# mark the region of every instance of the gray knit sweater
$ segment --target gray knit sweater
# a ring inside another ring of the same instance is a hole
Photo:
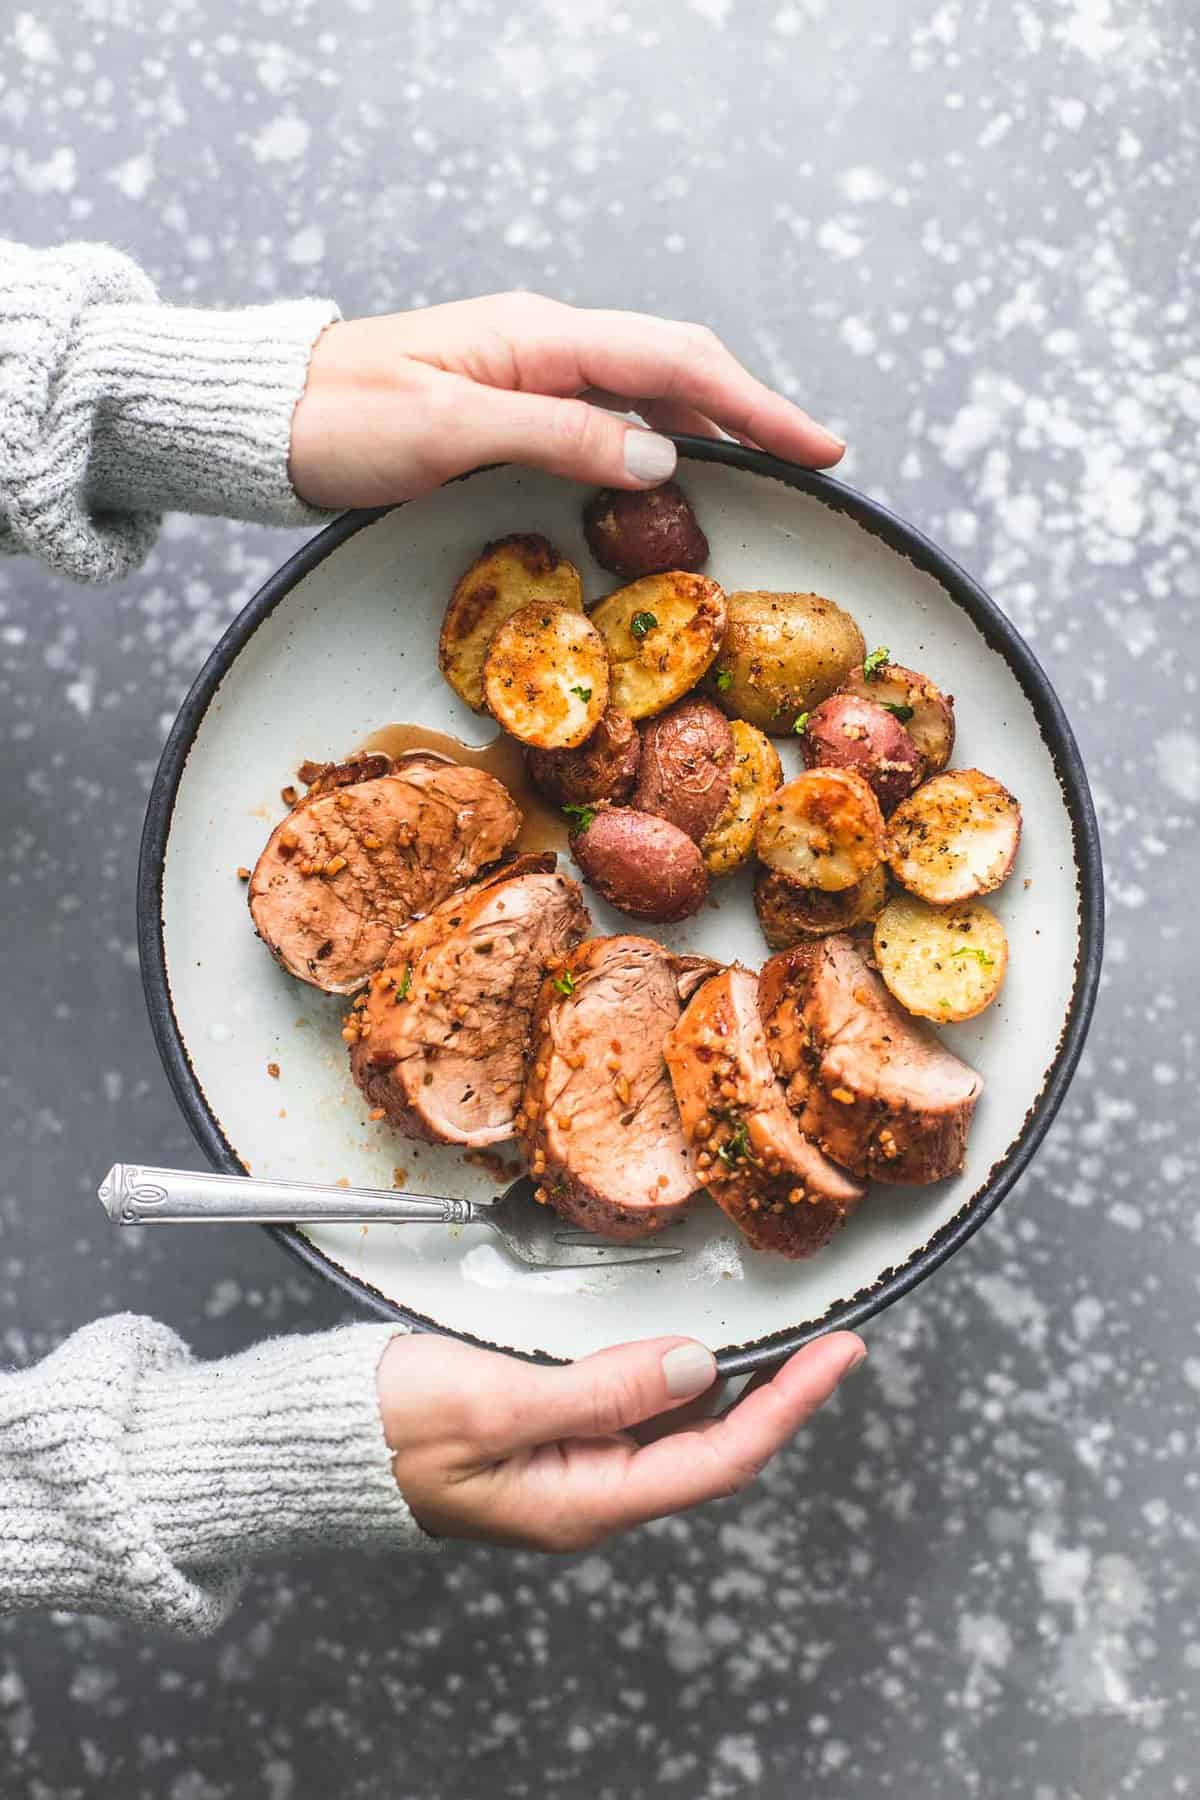
[[[112,1614],[181,1632],[208,1632],[225,1616],[251,1561],[303,1551],[428,1544],[395,1485],[376,1398],[376,1366],[396,1327],[366,1324],[319,1336],[275,1340],[225,1362],[197,1363],[174,1333],[153,1321],[124,1316],[87,1326],[35,1368],[0,1375],[0,1611],[44,1606]],[[40,252],[0,240],[0,550],[31,553],[75,580],[108,581],[135,567],[153,543],[163,511],[184,509],[286,524],[323,522],[291,489],[287,467],[291,420],[317,334],[339,314],[331,302],[314,300],[223,313],[167,307],[132,261],[105,246],[77,244]]]

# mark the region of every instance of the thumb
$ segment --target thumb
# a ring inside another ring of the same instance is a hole
[[[506,1418],[499,1432],[509,1449],[521,1449],[567,1437],[612,1436],[661,1413],[675,1409],[707,1390],[716,1378],[716,1362],[711,1352],[696,1340],[667,1337],[636,1342],[598,1352],[569,1365],[547,1368],[526,1367],[523,1381],[511,1385],[506,1400]]]
[[[463,383],[471,389],[450,412],[436,448],[436,461],[447,464],[448,476],[491,462],[511,462],[582,482],[626,488],[645,488],[667,481],[675,472],[678,452],[669,437],[647,430],[581,398],[561,398]]]

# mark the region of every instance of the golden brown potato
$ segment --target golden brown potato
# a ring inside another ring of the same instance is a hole
[[[604,568],[627,579],[673,570],[698,571],[708,559],[709,546],[689,501],[673,481],[648,490],[599,490],[585,506],[583,518],[585,537],[595,559]]]
[[[756,847],[760,860],[799,885],[834,892],[854,886],[882,860],[885,823],[873,790],[859,774],[843,769],[812,769],[788,782],[764,805],[757,828]]]
[[[614,592],[596,606],[589,616],[608,647],[612,673],[612,703],[635,720],[655,716],[689,691],[702,678],[716,654],[725,629],[726,605],[723,589],[707,577],[681,570],[646,577]]]
[[[587,807],[603,800],[615,804],[628,800],[637,779],[642,745],[638,730],[626,716],[610,705],[589,738],[573,750],[549,751],[530,748],[527,753],[527,768],[536,787],[557,806]]]
[[[923,759],[926,774],[938,774],[948,763],[954,745],[955,723],[952,697],[944,694],[923,674],[893,663],[884,647],[872,652],[865,668],[863,664],[853,669],[842,684],[842,691],[871,700],[887,709],[910,735]]]
[[[980,901],[939,908],[905,894],[891,900],[880,915],[874,928],[874,955],[884,982],[901,1005],[917,1016],[943,1022],[968,1020],[984,1010],[997,996],[1003,983],[1008,959],[1007,937],[1000,920]]]
[[[774,870],[764,867],[755,879],[754,904],[767,946],[774,951],[787,950],[807,939],[846,931],[874,919],[884,907],[888,888],[882,862],[851,887],[834,892],[798,886]]]
[[[740,717],[776,737],[790,734],[798,715],[813,708],[835,691],[852,668],[863,660],[866,643],[855,621],[832,601],[816,594],[743,591],[728,596],[728,620],[720,651],[708,676],[707,689],[730,717]]]
[[[698,847],[686,833],[666,819],[629,808],[603,808],[572,841],[572,852],[589,886],[620,911],[640,920],[664,923],[679,921],[697,912],[708,894],[708,876]]]
[[[456,585],[443,621],[438,650],[439,668],[460,697],[476,711],[484,711],[483,666],[490,641],[497,627],[514,612],[532,601],[548,601],[578,612],[583,610],[583,588],[579,571],[539,534],[517,534],[489,543]]]
[[[997,889],[1011,871],[1021,835],[1021,812],[1017,800],[998,781],[976,769],[954,769],[927,780],[895,810],[888,824],[885,854],[893,873],[904,888],[935,905],[950,905]]]
[[[861,774],[873,789],[884,813],[889,812],[917,786],[924,772],[923,760],[910,734],[892,713],[874,701],[839,691],[809,713],[799,744],[808,767],[844,767]]]
[[[782,783],[782,768],[777,751],[761,731],[741,719],[730,720],[733,750],[729,796],[724,811],[701,842],[701,850],[709,875],[719,877],[732,873],[750,859],[753,853],[756,827],[763,805]]]
[[[484,663],[484,688],[488,709],[504,729],[524,743],[548,750],[569,749],[583,743],[592,733],[608,705],[609,684],[608,658],[602,638],[583,613],[536,601],[512,614],[494,633]]]

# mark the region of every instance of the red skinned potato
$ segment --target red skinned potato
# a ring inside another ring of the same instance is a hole
[[[838,693],[823,702],[808,715],[800,746],[808,767],[847,768],[862,776],[874,790],[883,813],[889,813],[916,788],[924,772],[923,758],[909,733],[894,714],[878,703],[855,694]]]
[[[727,717],[709,701],[692,695],[643,726],[639,775],[632,797],[633,807],[669,820],[699,844],[723,814],[729,797],[733,756],[733,735]]]
[[[630,808],[604,808],[572,839],[572,852],[588,884],[606,901],[631,917],[650,922],[674,923],[697,912],[708,893],[708,873],[697,845],[686,833],[666,819]]]
[[[609,706],[589,738],[575,749],[550,751],[530,747],[526,758],[530,777],[537,789],[556,805],[592,806],[604,801],[616,804],[628,799],[636,783],[642,752],[641,738],[633,722],[617,708]]]
[[[907,731],[923,758],[925,775],[935,775],[947,766],[954,745],[955,727],[953,698],[941,692],[924,674],[891,662],[885,650],[877,650],[862,664],[852,670],[841,685],[841,692],[871,700],[888,710]]]
[[[709,545],[687,498],[673,481],[649,490],[634,491],[602,489],[585,505],[583,520],[585,538],[597,562],[607,570],[630,579],[671,570],[699,571],[708,559]]]

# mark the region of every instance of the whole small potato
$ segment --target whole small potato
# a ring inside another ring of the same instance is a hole
[[[701,907],[708,893],[708,876],[697,844],[677,826],[655,815],[627,808],[605,808],[572,841],[572,852],[589,885],[612,905],[636,919],[667,924],[689,917]]]
[[[770,735],[789,736],[798,715],[817,706],[838,688],[852,668],[863,661],[866,643],[854,619],[832,601],[817,594],[744,591],[727,595],[727,618],[723,642],[708,672],[705,689],[731,718],[742,718]]]
[[[810,712],[800,743],[808,767],[840,767],[854,770],[869,782],[885,814],[891,811],[920,783],[924,768],[923,759],[912,738],[897,718],[882,705],[855,694],[837,693]]]
[[[534,785],[555,804],[580,806],[606,801],[616,804],[627,799],[634,789],[642,754],[641,738],[632,720],[612,705],[607,708],[590,737],[576,749],[553,751],[531,748],[527,751],[527,766]]]
[[[733,736],[728,719],[709,700],[691,695],[643,726],[640,768],[631,803],[636,809],[668,819],[699,844],[722,814],[728,802],[733,760]]]
[[[635,491],[607,489],[598,491],[585,506],[583,520],[585,537],[594,557],[602,567],[628,579],[672,570],[699,571],[708,559],[709,545],[687,498],[673,481],[649,490]]]
[[[878,916],[887,900],[887,886],[883,866],[878,864],[853,886],[833,893],[799,886],[770,868],[761,868],[754,885],[754,905],[767,946],[774,951],[786,950],[810,938],[849,930]]]

